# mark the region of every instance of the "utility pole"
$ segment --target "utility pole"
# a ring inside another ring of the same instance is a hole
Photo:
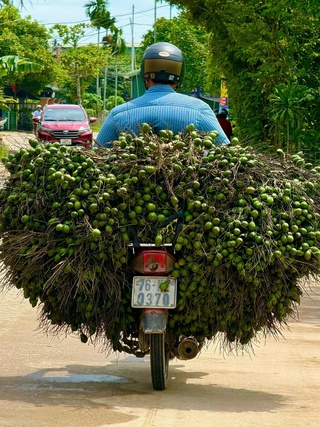
[[[117,99],[118,83],[118,66],[116,63],[115,68],[115,106],[117,106]]]
[[[135,57],[134,40],[134,5],[132,5],[132,16],[131,20],[129,17],[131,28],[131,71],[134,71],[135,61]]]
[[[96,79],[96,94],[99,96],[101,96],[100,86],[99,75],[98,75]],[[100,47],[100,28],[98,28],[98,41],[97,46],[99,50]]]
[[[107,66],[105,66],[104,69],[104,78],[103,95],[103,111],[105,110],[106,106],[106,96],[107,80]]]
[[[154,42],[156,42],[156,27],[157,11],[157,0],[155,0],[154,3]]]

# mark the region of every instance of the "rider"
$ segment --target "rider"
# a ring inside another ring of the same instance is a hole
[[[207,132],[216,130],[220,133],[216,140],[216,144],[230,144],[229,140],[222,129],[212,109],[202,100],[176,92],[183,79],[183,54],[176,46],[166,42],[157,42],[148,47],[144,53],[141,66],[141,74],[147,90],[143,95],[126,103],[117,106],[112,109],[104,122],[96,139],[97,145],[111,146],[111,142],[117,140],[121,132],[131,133],[133,135],[139,135],[139,127],[143,123],[148,123],[152,128],[153,133],[157,133],[163,129],[170,129],[174,134],[183,133],[189,124],[194,124],[197,130]]]
[[[231,122],[228,119],[228,111],[225,109],[221,109],[216,116],[217,116],[218,121],[225,133],[230,141],[233,134],[233,130]]]

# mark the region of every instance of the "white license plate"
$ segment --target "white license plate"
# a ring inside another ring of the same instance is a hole
[[[72,139],[60,139],[60,144],[65,145],[72,145]]]
[[[135,308],[163,308],[172,309],[176,307],[177,287],[177,280],[165,277],[153,276],[134,276],[133,278],[131,306]]]

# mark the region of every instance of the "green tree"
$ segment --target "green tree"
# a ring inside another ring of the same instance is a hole
[[[101,97],[93,93],[88,93],[87,91],[84,95],[82,104],[84,108],[88,111],[88,110],[92,110],[95,112],[95,116],[97,116],[98,112],[102,111],[103,103]]]
[[[90,27],[90,24],[80,23],[72,26],[68,26],[64,24],[56,24],[50,28],[50,32],[53,36],[56,32],[64,45],[69,45],[76,50],[82,38],[84,37],[86,28]]]
[[[111,17],[110,13],[107,9],[108,1],[104,0],[92,0],[84,5],[86,9],[86,14],[90,19],[92,26],[96,27],[98,31],[98,46],[100,43],[100,28],[104,28],[106,31],[114,27],[116,19]]]
[[[270,109],[269,114],[270,118],[275,124],[274,134],[279,147],[286,147],[287,152],[294,151],[299,151],[301,148],[302,136],[308,124],[309,112],[307,108],[314,100],[314,96],[312,90],[305,86],[294,84],[289,82],[288,84],[281,83],[274,88],[274,90],[269,99],[270,103]]]
[[[301,1],[295,0],[268,0],[259,2],[255,0],[236,0],[229,2],[222,0],[203,1],[199,0],[172,0],[169,4],[174,4],[187,9],[191,21],[201,26],[210,37],[211,68],[214,69],[227,79],[228,94],[233,116],[236,120],[239,132],[249,138],[255,143],[265,142],[269,147],[276,144],[279,136],[274,126],[274,117],[270,103],[276,93],[276,89],[280,84],[304,86],[314,93],[311,98],[304,98],[304,105],[311,112],[305,135],[311,130],[316,134],[320,130],[319,113],[319,101],[314,101],[320,82],[319,62],[320,42],[320,14],[318,1],[312,0]],[[289,139],[297,136],[292,132]],[[300,117],[296,117],[293,121],[298,122]],[[305,139],[302,144],[308,144]],[[293,114],[298,114],[296,109]]]
[[[131,85],[129,80],[124,77],[131,71],[131,56],[123,54],[125,55],[110,55],[108,59],[108,63],[103,72],[101,81],[103,109],[107,109],[106,108],[107,99],[111,96],[115,96],[116,94],[126,100],[128,100],[131,96]],[[89,90],[94,91],[96,87],[92,86]]]
[[[29,62],[42,65],[40,67],[34,68],[27,73],[21,73],[20,69],[15,73],[14,86],[17,91],[23,90],[37,97],[46,85],[50,82],[54,81],[59,75],[60,71],[50,49],[49,43],[50,35],[44,26],[40,25],[36,22],[31,21],[31,18],[22,19],[18,9],[13,6],[10,5],[0,8],[0,37],[1,41],[0,48],[0,57],[9,56],[24,58],[28,58]],[[7,84],[2,80],[3,85]]]
[[[0,76],[3,82],[12,88],[13,92],[16,93],[16,87],[17,81],[21,81],[25,75],[41,69],[41,65],[30,61],[26,58],[22,58],[18,56],[10,55],[0,57]]]
[[[111,52],[111,54],[117,56],[125,54],[127,48],[125,40],[122,37],[122,30],[115,27],[112,27],[110,32],[105,36],[103,38],[102,43],[103,41],[103,46],[106,47],[110,48]]]
[[[123,98],[119,96],[109,96],[107,100],[106,107],[106,109],[110,111],[110,110],[116,106],[124,103],[125,102]]]
[[[123,31],[119,29],[115,26],[116,18],[112,18],[110,13],[107,9],[108,3],[106,0],[92,0],[86,4],[85,3],[86,13],[89,17],[92,25],[98,29],[98,47],[100,44],[100,30],[102,27],[105,31],[105,35],[102,40],[103,47],[108,47],[111,51],[111,55],[116,56],[125,53],[126,49],[126,44],[124,40],[121,36]],[[96,80],[96,93],[101,96],[100,91],[99,79],[99,75]],[[106,75],[106,70],[105,68],[103,74]],[[105,96],[103,101],[105,104]]]
[[[107,63],[107,58],[106,53],[92,44],[84,47],[75,48],[71,48],[60,56],[60,62],[68,73],[69,80],[71,80],[71,95],[74,101],[81,104],[84,92],[88,87],[94,78],[96,78],[100,73],[101,68]]]
[[[85,24],[77,24],[71,27],[61,24],[56,24],[50,29],[51,33],[57,32],[63,43],[66,47],[59,56],[58,61],[62,66],[67,76],[67,82],[69,79],[70,97],[74,102],[81,104],[84,92],[88,88],[91,83],[91,81],[99,75],[101,70],[107,62],[108,52],[106,49],[100,49],[92,43],[85,46],[79,46],[80,41],[84,34],[84,30],[87,25]]]
[[[115,100],[115,105],[117,105],[118,99],[119,89],[118,84],[119,68],[120,58],[124,56],[127,49],[125,41],[121,36],[123,31],[114,27],[113,27],[111,32],[104,37],[103,40],[104,46],[109,48],[111,52],[110,59],[111,66],[114,70],[115,82],[115,94],[114,98]],[[106,91],[104,86],[104,91],[103,100],[104,110],[106,107]],[[105,79],[108,71],[107,67],[105,67],[104,74]],[[110,72],[110,68],[108,65],[109,70]]]

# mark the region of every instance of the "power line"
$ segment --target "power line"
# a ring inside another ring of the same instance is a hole
[[[75,21],[66,21],[62,22],[60,19],[58,22],[45,23],[40,20],[34,19],[33,20],[38,22],[38,23],[47,27],[50,26],[54,26],[55,24],[70,25],[75,25],[81,23],[91,23],[90,19],[86,19]],[[129,18],[132,16],[132,12],[121,14],[114,16],[117,24],[118,18]],[[140,11],[135,11],[135,16],[149,13],[150,12],[154,12],[154,8],[150,8]],[[88,40],[98,35],[98,31],[92,32],[83,36],[83,39]],[[146,26],[144,27],[152,27],[153,24],[149,24],[136,22],[134,23],[135,27],[141,26],[140,27]],[[121,25],[117,28],[122,29],[131,26],[130,21],[129,23]],[[161,5],[157,6],[157,10],[169,7],[172,7],[169,5]],[[55,40],[60,41],[63,39],[59,37],[52,37],[49,41]],[[21,18],[11,22],[16,22],[27,19],[25,18]],[[8,23],[0,23],[0,25],[8,25]]]
[[[64,25],[74,25],[80,23],[84,23],[88,22],[89,23],[91,22],[90,19],[83,19],[85,20],[77,21],[63,21],[48,23],[43,23],[39,20],[37,21],[46,26],[58,24],[58,23]],[[127,14],[123,14],[115,16],[114,17],[117,21],[117,18],[122,17],[129,17],[133,14],[131,13],[125,13]],[[135,15],[139,14],[143,14],[149,12],[154,11],[153,7],[152,9],[149,9],[138,12],[135,12]],[[168,7],[170,5],[165,5],[161,6],[159,6],[158,5],[157,10]],[[124,25],[127,26],[131,24],[129,24]],[[147,25],[145,24],[139,24],[142,25]]]

